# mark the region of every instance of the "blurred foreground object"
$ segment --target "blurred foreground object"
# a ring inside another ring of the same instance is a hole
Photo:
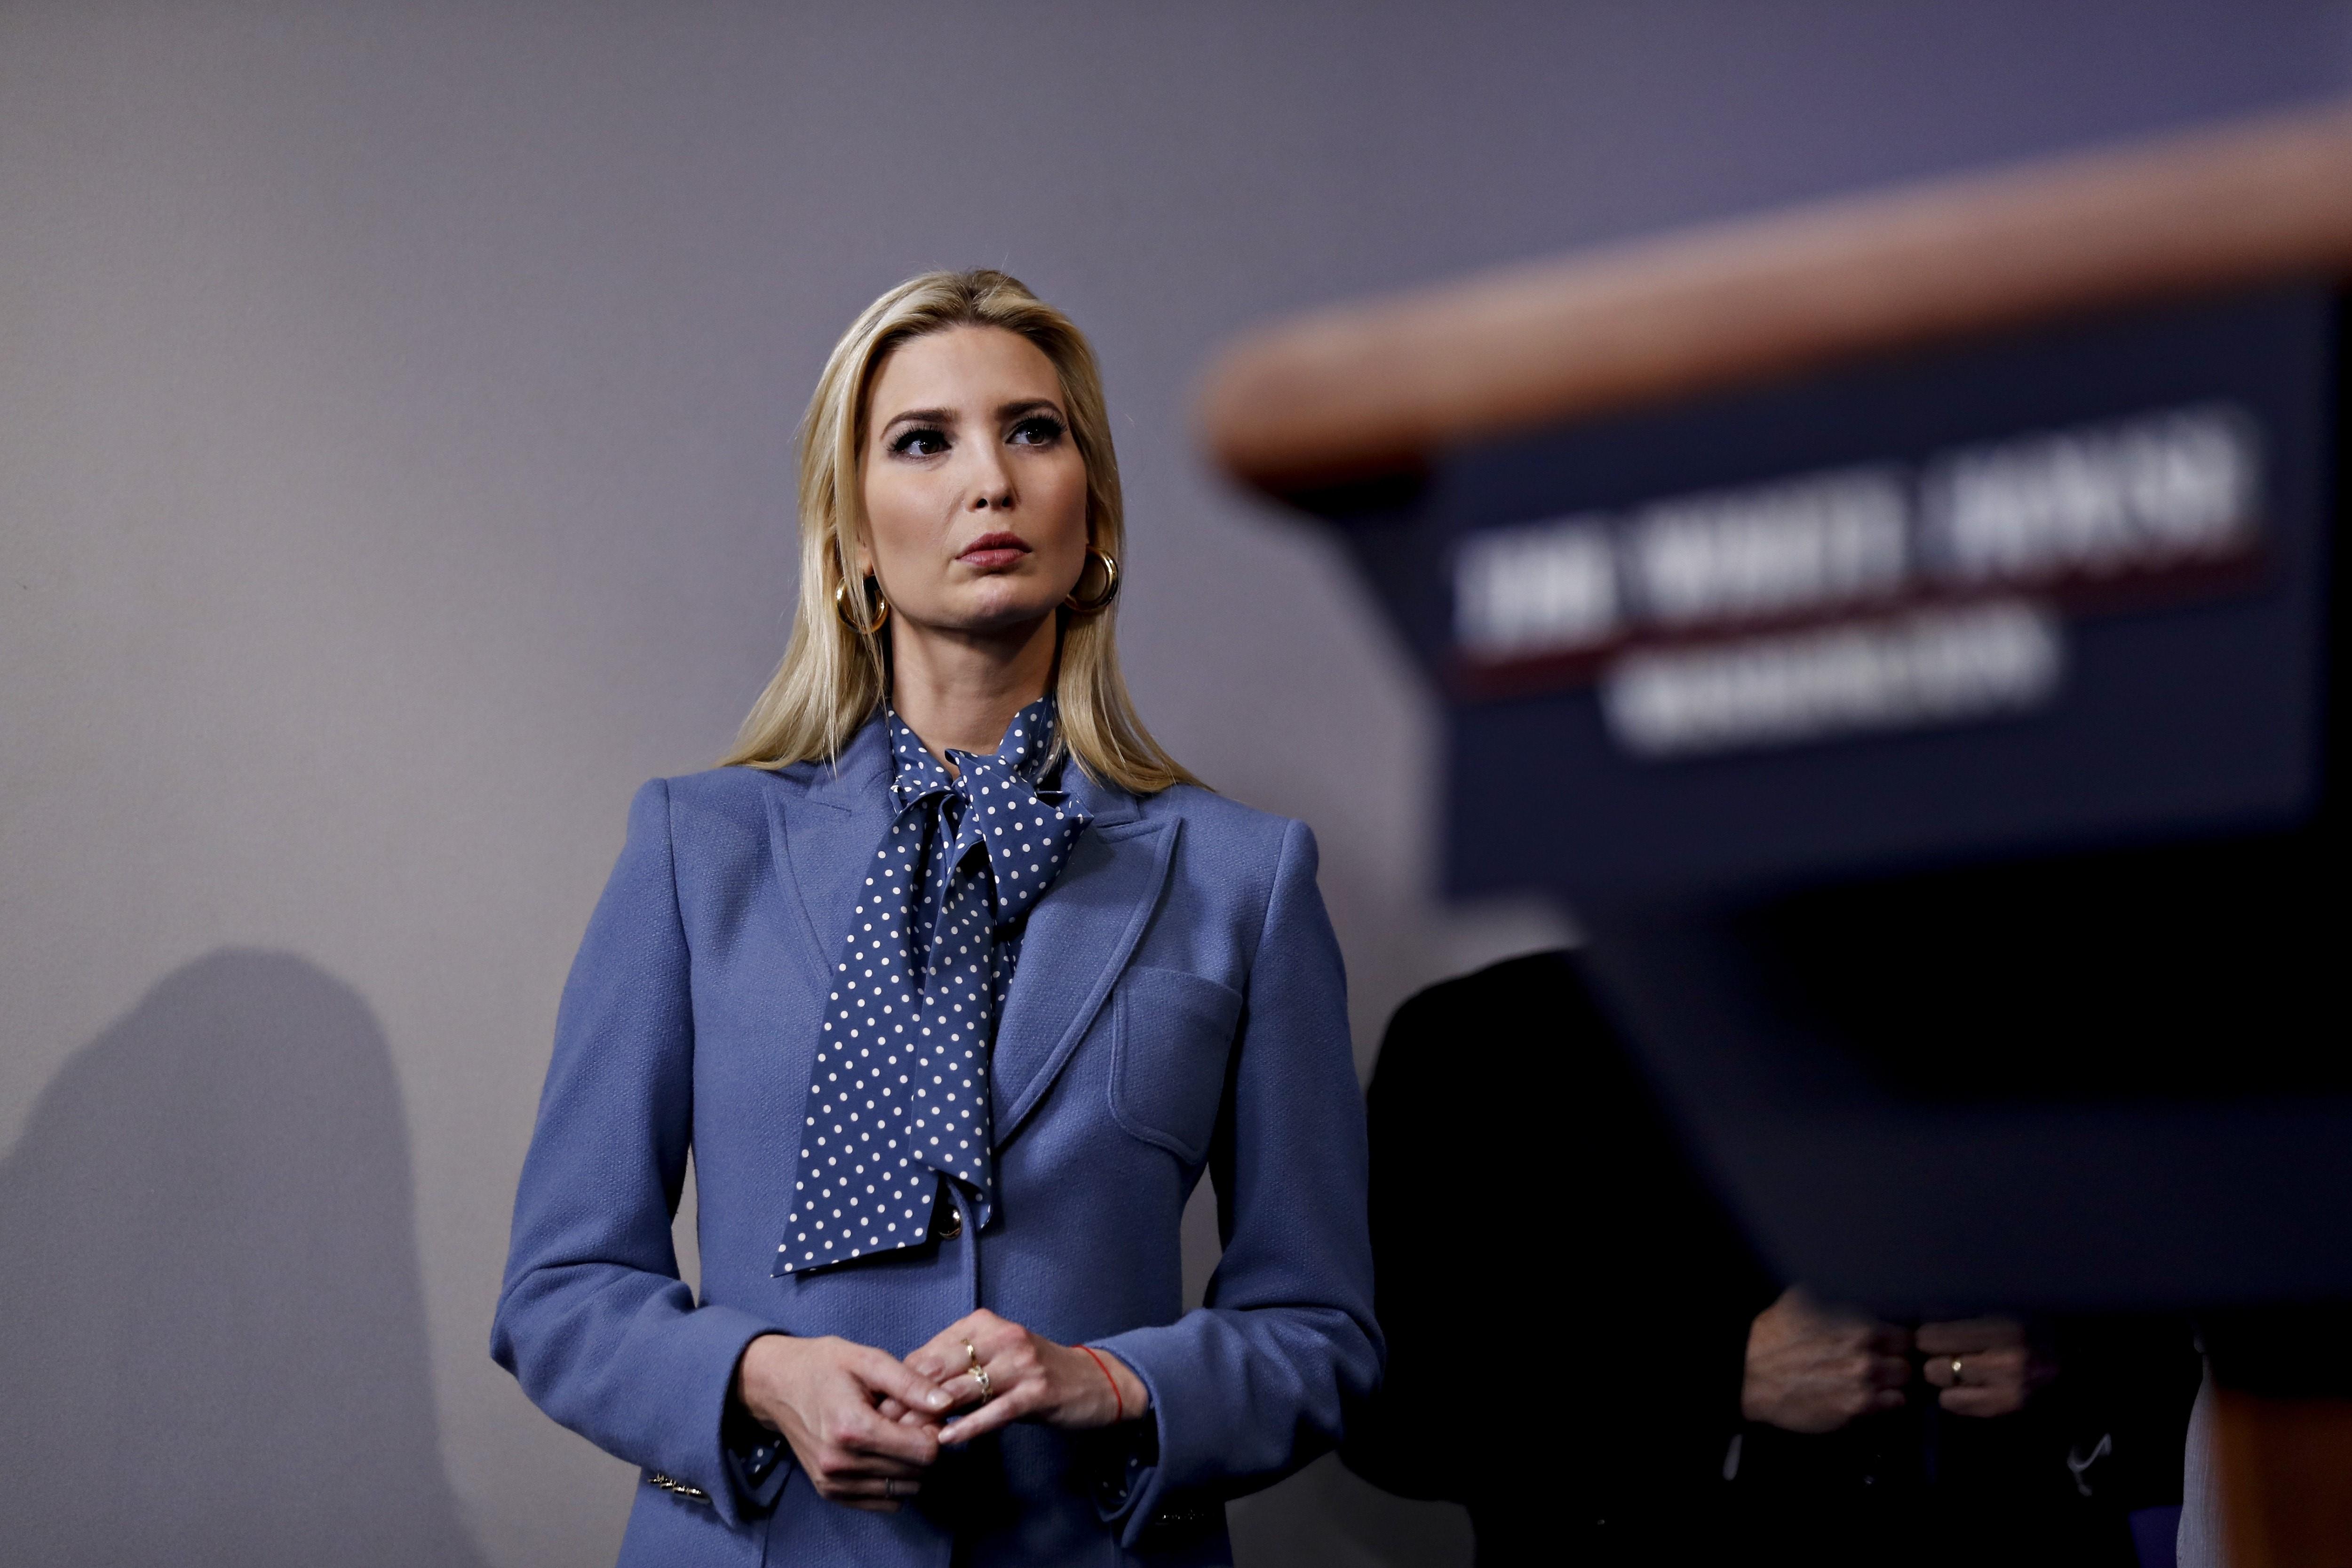
[[[2223,1385],[2221,1455],[2238,1564],[2352,1561],[2345,1523],[2311,1488],[2344,1497],[2352,1261],[2352,1060],[2334,966],[2345,720],[2332,544],[2345,519],[2347,277],[2352,277],[2352,113],[2339,108],[1727,225],[1310,318],[1233,346],[1211,373],[1203,422],[1229,472],[1332,523],[1447,701],[1447,882],[1458,895],[1545,888],[1567,899],[1591,935],[1585,963],[1675,1117],[1776,1274],[1897,1318],[1999,1311],[2199,1311]],[[1530,821],[1531,785],[1555,806]]]

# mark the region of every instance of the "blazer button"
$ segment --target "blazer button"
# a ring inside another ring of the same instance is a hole
[[[960,1207],[943,1198],[939,1205],[932,1230],[933,1237],[940,1239],[952,1239],[961,1236],[964,1225]]]

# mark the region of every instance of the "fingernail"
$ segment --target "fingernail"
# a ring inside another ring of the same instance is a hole
[[[934,1390],[928,1396],[928,1401],[930,1406],[935,1408],[942,1406],[947,1403],[948,1396],[943,1391]]]

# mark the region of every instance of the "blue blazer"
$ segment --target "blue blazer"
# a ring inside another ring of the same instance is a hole
[[[1269,1484],[1338,1442],[1345,1410],[1376,1384],[1383,1354],[1372,1315],[1363,1117],[1349,1046],[1341,963],[1318,891],[1310,831],[1187,786],[1142,800],[1065,770],[1092,820],[1061,876],[1034,907],[994,1046],[992,1089],[999,1215],[984,1231],[809,1274],[775,1275],[833,946],[847,928],[853,891],[890,819],[889,761],[879,720],[859,731],[837,768],[724,768],[646,785],[562,997],[551,1063],[519,1195],[492,1353],[547,1414],[611,1452],[706,1498],[641,1485],[620,1556],[623,1565],[1043,1563],[1230,1563],[1221,1500]],[[902,1355],[983,1305],[1057,1342],[1090,1343],[1122,1358],[1150,1389],[1150,1416],[1097,1433],[1020,1425],[944,1457],[919,1503],[891,1516],[828,1503],[794,1473],[765,1511],[731,1464],[721,1427],[740,1353],[759,1333],[836,1334]],[[1213,1172],[1224,1251],[1202,1310],[1183,1311],[1179,1219],[1204,1168]],[[690,1148],[697,1179],[702,1300],[680,1282],[670,1234]]]

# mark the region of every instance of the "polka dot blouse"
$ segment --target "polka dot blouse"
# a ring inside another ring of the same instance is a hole
[[[837,962],[815,1055],[798,1169],[777,1272],[801,1272],[924,1242],[948,1179],[963,1185],[978,1225],[990,1222],[994,1198],[987,1067],[1028,911],[1062,869],[1087,818],[1063,792],[1039,787],[1055,759],[1054,700],[1047,696],[1016,715],[993,757],[949,750],[958,774],[952,779],[894,712],[887,716],[897,813],[867,867]]]

